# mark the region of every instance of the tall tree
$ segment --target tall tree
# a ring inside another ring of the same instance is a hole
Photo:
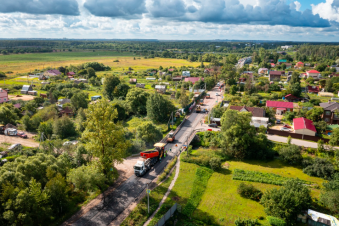
[[[85,93],[81,92],[77,92],[72,96],[71,101],[71,103],[74,109],[77,110],[81,108],[87,108],[88,105],[87,96]]]
[[[156,122],[165,122],[169,120],[170,115],[174,110],[175,112],[175,107],[171,101],[165,98],[161,95],[157,93],[153,93],[155,94],[151,94],[147,101],[146,105],[147,111],[147,116],[152,120]]]
[[[129,90],[126,97],[126,101],[130,106],[130,110],[135,114],[145,115],[147,113],[146,104],[147,100],[149,96],[149,93],[140,88],[133,88]]]
[[[104,78],[103,89],[103,93],[107,99],[108,98],[109,100],[113,100],[114,98],[113,94],[115,89],[121,82],[119,78],[117,76],[113,75],[109,75]]]
[[[179,102],[183,108],[187,106],[190,102],[189,96],[186,93],[186,91],[184,87],[182,85],[180,93]]]
[[[140,139],[150,144],[150,143],[154,143],[162,139],[163,135],[162,134],[161,128],[156,127],[152,122],[146,122],[141,125],[137,127],[136,134],[136,138],[139,139]]]
[[[129,142],[126,140],[124,130],[122,125],[114,123],[115,118],[117,118],[117,112],[111,104],[105,98],[94,104],[89,106],[86,116],[88,117],[85,124],[86,128],[82,135],[82,139],[86,142],[85,149],[92,151],[92,155],[98,158],[98,164],[100,171],[105,175],[109,182],[113,182],[114,176],[113,169],[115,164],[121,163],[129,146]]]

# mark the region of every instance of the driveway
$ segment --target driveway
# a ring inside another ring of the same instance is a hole
[[[291,144],[294,144],[298,146],[308,147],[313,148],[317,148],[317,143],[313,142],[306,141],[297,139],[291,139]],[[287,143],[288,138],[287,137],[283,137],[275,135],[267,135],[267,138],[272,141],[284,143]]]

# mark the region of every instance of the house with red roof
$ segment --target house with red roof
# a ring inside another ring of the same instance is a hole
[[[306,65],[302,62],[297,62],[295,66],[295,68],[301,68],[305,66]]]
[[[285,100],[286,100],[290,102],[297,102],[301,99],[291,94],[289,94],[285,96]]]
[[[75,72],[71,72],[73,71],[69,72],[66,74],[69,76],[74,76],[75,74]]]
[[[266,107],[267,107],[276,111],[276,114],[281,115],[287,111],[293,112],[293,103],[291,102],[274,101],[268,101],[270,100],[266,101]]]
[[[293,127],[296,134],[301,134],[305,135],[314,136],[316,135],[316,129],[312,121],[308,119],[301,117],[302,118],[297,118],[293,119]]]
[[[3,103],[5,103],[9,101],[8,96],[8,95],[7,91],[1,88],[0,89],[0,104]]]
[[[306,72],[307,78],[311,77],[315,80],[319,80],[321,77],[320,71],[319,73],[317,70],[311,70]]]
[[[50,77],[57,76],[61,75],[61,72],[58,70],[48,70],[44,72],[43,75],[49,78]]]
[[[321,91],[319,91],[319,86],[307,86],[307,89],[308,93],[313,93],[317,94]]]
[[[172,72],[176,69],[171,68],[167,70],[170,72]]]
[[[186,79],[185,77],[185,82],[192,82],[194,85],[196,81],[197,82],[201,79],[203,82],[204,80],[204,78],[202,77],[187,77]]]
[[[273,63],[271,63],[271,68],[274,68],[275,66],[275,64]]]

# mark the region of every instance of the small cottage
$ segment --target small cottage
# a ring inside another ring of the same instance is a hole
[[[5,90],[1,88],[0,89],[0,104],[3,103],[4,103],[9,101],[8,96],[8,92]]]
[[[145,88],[145,84],[139,83],[137,83],[136,86],[138,88]]]
[[[316,134],[316,129],[312,121],[308,119],[301,117],[302,118],[297,118],[293,119],[293,127],[296,134],[300,134],[304,135],[315,136]]]
[[[28,94],[29,91],[33,91],[33,89],[31,85],[23,85],[21,92],[21,94]]]
[[[91,101],[95,101],[99,99],[101,99],[103,98],[99,95],[95,95],[97,96],[92,96],[91,99]]]
[[[165,93],[166,91],[166,85],[156,85],[155,88],[158,92]]]

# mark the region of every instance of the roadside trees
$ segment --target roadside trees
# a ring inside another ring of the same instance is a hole
[[[114,119],[116,118],[118,113],[114,108],[113,105],[108,102],[107,99],[103,99],[96,103],[97,104],[90,105],[86,113],[87,119],[85,123],[86,128],[82,135],[82,139],[86,142],[85,148],[90,151],[92,155],[98,158],[98,162],[99,172],[102,172],[110,183],[114,180],[114,176],[113,169],[115,164],[122,162],[126,152],[129,146],[129,142],[126,140],[124,130],[121,124],[117,123],[118,124],[114,123]]]
[[[103,92],[104,96],[110,100],[112,100],[114,99],[114,95],[113,93],[116,87],[121,83],[119,78],[117,76],[113,75],[110,75],[105,77],[103,87]]]
[[[171,113],[175,111],[175,107],[171,101],[161,95],[157,93],[153,93],[155,94],[151,94],[147,100],[146,106],[147,110],[147,117],[156,122],[167,122]]]
[[[144,141],[149,144],[154,143],[162,139],[162,134],[161,129],[157,127],[151,122],[147,122],[137,127],[136,132],[136,138]]]
[[[188,105],[190,101],[189,96],[187,96],[185,88],[182,85],[180,93],[179,102],[183,108],[187,106]]]

